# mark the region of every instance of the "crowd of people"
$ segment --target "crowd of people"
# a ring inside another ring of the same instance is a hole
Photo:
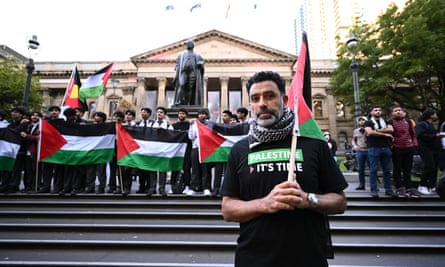
[[[443,192],[439,191],[438,170],[445,172],[445,121],[437,128],[438,117],[436,110],[428,109],[424,111],[417,122],[410,118],[407,113],[401,106],[396,105],[391,108],[391,116],[388,120],[384,119],[382,106],[372,106],[368,117],[364,116],[358,118],[358,126],[353,132],[352,146],[356,154],[359,184],[356,190],[366,190],[365,173],[367,165],[369,169],[369,183],[370,193],[373,198],[379,198],[378,175],[380,171],[383,179],[384,194],[391,197],[406,198],[419,198],[423,195],[429,195],[436,192],[441,196]],[[418,154],[422,158],[423,169],[419,183],[412,180],[413,157]],[[440,190],[443,190],[441,185]]]
[[[171,194],[184,194],[189,195],[202,194],[206,196],[220,196],[220,188],[224,173],[225,164],[219,163],[200,163],[198,157],[198,149],[197,130],[195,120],[207,123],[210,117],[209,110],[204,108],[199,110],[197,118],[188,119],[188,111],[184,108],[178,108],[177,121],[171,122],[164,107],[157,107],[152,117],[152,109],[147,107],[141,108],[139,112],[140,120],[136,119],[137,114],[136,110],[115,111],[108,120],[120,123],[124,126],[143,127],[153,127],[187,132],[190,139],[186,149],[182,171],[166,172],[149,171],[130,167],[118,166],[115,156],[111,162],[104,164],[82,165],[66,165],[44,162],[38,162],[37,156],[40,131],[39,123],[40,119],[50,120],[64,120],[68,123],[79,124],[92,124],[103,123],[107,121],[107,115],[103,112],[95,111],[90,120],[84,119],[84,111],[80,108],[67,108],[63,110],[58,106],[50,106],[45,116],[39,112],[29,112],[19,107],[10,110],[10,120],[6,120],[7,115],[5,111],[0,111],[0,127],[13,129],[21,138],[20,148],[12,171],[0,171],[0,193],[15,193],[19,192],[34,193],[49,193],[61,195],[75,195],[81,193],[94,194],[114,193],[126,196],[133,193],[151,195],[157,194],[164,196]],[[221,115],[222,123],[236,123],[245,122],[248,115],[248,110],[242,106],[235,115],[229,110],[224,110]],[[133,186],[138,188],[132,191]]]

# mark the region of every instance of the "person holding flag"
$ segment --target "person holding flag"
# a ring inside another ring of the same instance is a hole
[[[348,185],[332,156],[320,130],[320,135],[304,135],[303,127],[318,126],[298,117],[303,109],[301,104],[295,112],[287,106],[288,97],[285,93],[285,81],[278,73],[262,70],[249,79],[246,85],[249,95],[252,120],[249,136],[234,144],[230,153],[221,192],[222,196],[222,213],[225,221],[240,222],[240,234],[235,253],[235,267],[252,266],[328,266],[327,258],[332,257],[331,244],[327,214],[343,213],[348,205],[343,191]],[[295,137],[295,158],[293,162],[291,144]],[[298,127],[293,128],[296,122]],[[309,109],[304,111],[311,113]],[[296,172],[291,171],[295,168]]]

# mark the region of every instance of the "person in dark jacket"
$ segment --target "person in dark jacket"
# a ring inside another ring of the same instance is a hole
[[[418,151],[424,164],[424,167],[420,183],[418,189],[419,192],[426,195],[431,194],[436,185],[438,170],[438,161],[440,146],[440,138],[445,137],[445,135],[438,133],[433,123],[437,121],[438,117],[436,111],[432,109],[427,109],[422,114],[415,128],[419,146]]]

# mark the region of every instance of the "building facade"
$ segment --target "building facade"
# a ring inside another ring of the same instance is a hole
[[[153,111],[159,106],[167,107],[171,120],[175,120],[176,113],[173,104],[174,93],[173,80],[175,73],[174,69],[177,56],[186,50],[185,44],[186,40],[193,40],[195,44],[194,51],[202,56],[205,61],[204,70],[204,107],[208,107],[211,113],[211,120],[218,121],[222,111],[227,109],[233,111],[240,107],[248,107],[249,100],[245,86],[248,79],[256,72],[263,70],[271,70],[280,73],[286,81],[286,88],[289,88],[295,72],[297,56],[268,47],[218,30],[211,30],[165,46],[133,56],[127,62],[115,62],[110,80],[101,96],[96,99],[87,99],[90,109],[87,116],[95,111],[102,111],[109,115],[117,109],[124,110],[130,108],[135,110],[139,119],[139,110],[143,107],[150,107]],[[329,82],[334,66],[334,62],[326,60],[316,60],[311,62],[312,68],[312,91],[314,115],[322,130],[331,132],[332,137],[337,140],[340,148],[350,143],[353,129],[355,124],[349,110],[330,93]],[[40,78],[41,88],[44,99],[44,108],[53,105],[61,105],[72,69],[76,64],[82,80],[111,62],[35,62],[36,68],[34,75]]]

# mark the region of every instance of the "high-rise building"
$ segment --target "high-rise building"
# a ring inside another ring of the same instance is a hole
[[[399,8],[403,8],[407,0],[376,0],[372,1],[356,0],[304,0],[299,8],[295,26],[296,32],[306,31],[308,35],[311,59],[336,59],[337,46],[337,37],[340,42],[345,42],[349,37],[349,31],[356,22],[363,23],[374,23],[377,19],[392,3],[396,4]],[[297,39],[297,47],[301,45],[301,40]]]

